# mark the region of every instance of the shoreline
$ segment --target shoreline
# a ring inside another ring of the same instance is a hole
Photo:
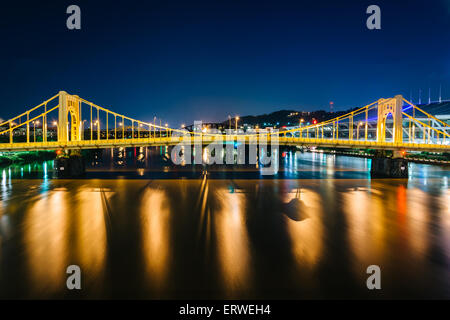
[[[345,152],[333,150],[327,151],[329,150],[308,150],[305,152],[317,153],[321,153],[335,155],[341,155],[354,157],[359,158],[365,158],[370,159],[374,158],[374,155],[366,154],[360,154],[349,152]],[[406,157],[405,159],[409,162],[424,164],[443,166],[450,166],[450,161],[439,160],[435,159],[425,159],[410,157]]]

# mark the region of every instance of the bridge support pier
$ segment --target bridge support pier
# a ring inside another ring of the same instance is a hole
[[[85,174],[85,164],[82,156],[80,152],[71,150],[73,151],[64,152],[56,158],[55,163],[55,171],[58,177],[70,178],[79,177]]]
[[[398,152],[394,151],[392,157],[387,157],[384,151],[377,152],[371,163],[371,178],[408,178],[408,161]]]

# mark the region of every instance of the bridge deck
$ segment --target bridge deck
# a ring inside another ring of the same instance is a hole
[[[195,143],[205,145],[223,142],[222,136],[203,136],[202,139],[192,137],[188,138],[173,137],[149,138],[123,139],[72,141],[62,143],[57,141],[22,143],[15,142],[11,144],[5,143],[0,145],[0,151],[33,151],[37,150],[78,149],[95,149],[104,148],[127,147],[164,146],[172,146],[182,143],[194,145]],[[299,137],[281,137],[272,140],[271,138],[261,140],[247,136],[234,136],[234,141],[247,144],[262,144],[266,141],[268,145],[275,143],[278,139],[278,144],[284,146],[311,146],[335,148],[357,148],[378,149],[401,150],[420,151],[441,152],[450,151],[450,146],[446,144],[412,143],[406,142],[402,143],[369,141],[359,140],[301,138]]]

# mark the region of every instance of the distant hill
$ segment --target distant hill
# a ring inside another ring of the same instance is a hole
[[[269,126],[298,126],[300,119],[303,119],[304,124],[311,123],[315,120],[318,122],[325,121],[347,113],[356,109],[350,109],[352,110],[333,112],[333,113],[322,110],[312,111],[282,110],[276,111],[268,114],[264,114],[255,116],[251,115],[243,116],[239,118],[239,125],[253,125],[251,126],[259,125],[260,127]],[[227,120],[220,123],[225,126],[228,126],[230,120]],[[235,118],[231,118],[231,125],[235,126]]]
[[[260,127],[269,126],[274,126],[278,127],[285,126],[298,126],[300,119],[304,119],[304,124],[313,123],[314,118],[319,123],[348,113],[359,108],[354,108],[343,111],[331,112],[322,110],[307,112],[309,111],[284,110],[276,111],[268,114],[264,114],[255,116],[251,115],[243,116],[239,118],[239,125],[241,126],[246,124],[252,126],[259,125]],[[440,102],[433,102],[428,104],[417,105],[424,110],[434,115],[446,114],[450,114],[450,101],[444,101]],[[226,127],[229,125],[229,119],[220,123]],[[235,119],[233,117],[230,122],[233,128],[235,124]]]
[[[243,126],[248,125],[254,127],[257,125],[261,128],[268,127],[298,126],[301,119],[303,119],[303,125],[312,124],[314,119],[318,123],[341,116],[358,109],[358,108],[343,110],[345,111],[330,112],[322,110],[313,111],[281,110],[266,114],[258,115],[248,115],[239,117],[239,121],[238,122],[239,126]],[[433,102],[429,104],[421,104],[417,106],[434,115],[450,115],[450,101],[437,102]],[[235,128],[235,117],[218,123],[212,123],[206,124],[215,127],[229,128],[231,121],[231,127]],[[192,126],[186,128],[192,128]]]

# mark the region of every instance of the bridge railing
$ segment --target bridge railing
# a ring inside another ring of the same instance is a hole
[[[49,115],[58,109],[57,99],[59,95],[57,94],[38,105],[17,116],[5,121],[0,124],[0,144],[4,143],[12,144],[16,142],[36,143],[41,138],[43,143],[48,141],[48,128]],[[19,141],[14,141],[14,136]]]

